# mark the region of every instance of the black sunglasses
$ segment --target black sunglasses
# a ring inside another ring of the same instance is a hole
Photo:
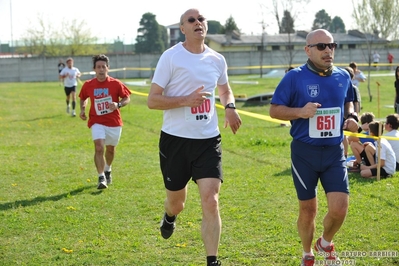
[[[337,43],[319,43],[315,44],[311,44],[307,46],[310,47],[318,47],[316,48],[320,51],[324,51],[327,46],[330,50],[337,48],[335,47],[337,47]]]
[[[196,19],[196,18],[191,17],[187,20],[189,23],[193,23],[197,20],[201,23],[206,20],[204,17],[200,17]]]

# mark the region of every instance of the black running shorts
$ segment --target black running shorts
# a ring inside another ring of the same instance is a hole
[[[160,166],[164,181],[165,186],[168,190],[175,191],[183,189],[191,178],[194,182],[199,179],[204,178],[218,178],[222,180],[221,158],[222,154],[221,145],[221,135],[207,139],[191,139],[174,136],[161,131],[159,143]]]

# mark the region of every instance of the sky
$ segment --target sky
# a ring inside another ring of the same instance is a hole
[[[61,21],[70,21],[74,19],[78,21],[85,21],[87,27],[93,35],[106,42],[112,42],[118,38],[127,44],[134,43],[142,14],[149,12],[155,15],[159,25],[168,26],[179,22],[181,14],[190,8],[198,8],[207,20],[217,20],[223,25],[231,15],[242,33],[248,35],[260,35],[262,31],[262,21],[265,26],[265,33],[270,34],[278,33],[276,20],[272,13],[272,0],[204,0],[195,2],[184,0],[113,0],[109,1],[101,0],[68,0],[64,1],[50,0],[0,0],[0,44],[11,43],[21,39],[28,28],[38,28],[39,17],[43,18],[44,22],[50,24],[57,29],[61,29]],[[343,19],[347,30],[353,29],[354,21],[352,17],[353,9],[352,1],[344,0],[325,1],[321,0],[311,0],[305,7],[303,3],[296,8],[297,16],[295,30],[310,30],[316,13],[324,8],[331,18],[338,16]],[[282,16],[283,9],[280,5],[280,20]]]

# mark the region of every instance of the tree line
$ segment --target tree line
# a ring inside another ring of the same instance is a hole
[[[90,55],[104,53],[108,53],[112,44],[98,44],[98,38],[93,35],[85,21],[79,21],[75,19],[71,21],[63,21],[60,29],[55,28],[50,24],[46,24],[44,20],[38,17],[38,26],[28,28],[24,34],[22,40],[23,45],[17,48],[17,53],[41,56],[67,56]],[[376,37],[396,39],[399,37],[399,0],[352,0],[353,10],[353,16],[356,22],[357,29],[366,34]],[[135,53],[161,53],[169,47],[167,28],[158,23],[154,14],[147,12],[141,16],[134,49]],[[271,7],[261,6],[275,18],[280,33],[292,34],[296,32],[295,23],[301,15],[302,8],[298,8],[298,4],[303,5],[308,4],[310,0],[273,0]],[[311,30],[321,28],[326,29],[333,33],[346,33],[346,26],[343,20],[338,16],[331,18],[325,9],[316,12]],[[223,34],[231,32],[242,33],[231,15],[223,25],[217,20],[208,20],[208,34]],[[180,33],[178,41],[184,41],[184,35]]]

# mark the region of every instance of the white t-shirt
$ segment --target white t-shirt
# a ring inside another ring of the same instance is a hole
[[[205,45],[205,51],[200,54],[194,54],[186,50],[181,42],[167,50],[162,54],[156,67],[152,81],[164,89],[163,94],[170,97],[188,95],[203,85],[204,85],[203,91],[211,92],[211,96],[209,96],[202,106],[196,108],[184,107],[164,110],[162,131],[171,135],[187,138],[196,139],[203,139],[215,137],[220,134],[217,114],[215,108],[215,87],[228,83],[227,65],[224,57]]]
[[[374,53],[373,55],[373,59],[375,63],[378,63],[380,58],[380,55],[378,53]]]
[[[364,72],[358,71],[355,74],[355,76],[353,80],[352,81],[353,85],[356,85],[354,86],[359,87],[359,86],[361,80],[362,82],[366,80],[366,76],[362,73]]]
[[[380,160],[385,160],[385,164],[382,168],[389,174],[394,174],[396,169],[396,157],[394,152],[391,146],[387,140],[388,139],[381,138],[381,155]],[[376,148],[376,158],[378,161],[378,143],[376,140],[374,144]]]
[[[387,140],[390,144],[394,152],[396,157],[396,160],[399,164],[399,140],[395,140],[387,139]],[[391,130],[391,131],[385,133],[384,136],[395,137],[395,138],[399,138],[399,131],[395,130]]]
[[[64,86],[66,87],[70,87],[77,86],[77,75],[81,73],[80,72],[79,69],[75,67],[69,68],[70,67],[66,67],[61,70],[60,75],[67,75],[64,79]]]

